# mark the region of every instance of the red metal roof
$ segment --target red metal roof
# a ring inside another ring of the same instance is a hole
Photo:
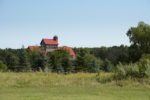
[[[32,51],[35,49],[39,51],[41,51],[39,46],[29,46],[28,48]]]
[[[58,47],[58,51],[59,50],[63,48],[69,51],[71,56],[74,58],[76,58],[76,56],[72,48],[70,47]]]
[[[42,41],[46,44],[54,44],[58,45],[58,41],[51,39],[42,39]]]

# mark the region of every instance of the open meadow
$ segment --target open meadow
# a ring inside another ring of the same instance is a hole
[[[0,100],[150,100],[150,12],[150,0],[0,0]]]
[[[61,74],[47,73],[38,72],[22,73],[16,73],[9,72],[5,73],[0,73],[0,100],[150,100],[150,80],[149,78],[143,79],[129,79],[117,81],[116,80],[112,80],[111,78],[113,74],[107,73],[100,73],[100,75],[95,74],[83,73],[65,75]]]

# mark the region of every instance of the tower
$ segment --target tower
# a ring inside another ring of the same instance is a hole
[[[58,43],[58,36],[55,35],[53,38],[53,40],[57,41]]]

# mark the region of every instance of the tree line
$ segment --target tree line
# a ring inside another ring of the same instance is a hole
[[[69,51],[68,51],[65,49],[63,49],[49,53],[46,56],[44,52],[39,52],[39,51],[35,49],[32,51],[28,50],[30,49],[21,48],[21,49],[14,50],[16,49],[3,49],[5,50],[0,49],[0,70],[3,71],[14,71],[18,72],[27,71],[47,71],[61,73],[81,72],[96,72],[99,70],[102,63],[101,60],[90,54],[89,50],[84,48],[80,49],[80,51],[77,55],[76,53],[77,58],[75,59],[73,59],[70,55]]]
[[[105,47],[89,48],[73,48],[74,51],[76,55],[76,59],[74,59],[69,55],[69,51],[62,49],[58,51],[56,51],[49,53],[46,57],[44,52],[38,52],[36,49],[32,51],[28,50],[23,47],[20,49],[0,49],[0,70],[3,71],[18,71],[16,72],[25,71],[47,71],[61,73],[66,73],[87,72],[91,72],[91,73],[103,71],[108,72],[113,72],[120,68],[118,68],[118,66],[127,65],[137,64],[138,62],[142,62],[138,65],[138,69],[144,70],[145,69],[143,66],[146,57],[146,60],[150,60],[149,56],[150,52],[150,25],[146,24],[143,22],[139,22],[138,26],[136,27],[131,27],[126,33],[130,40],[131,45],[129,46],[122,45],[120,46]],[[140,59],[144,59],[144,61],[142,60]]]
[[[16,72],[25,71],[48,71],[60,73],[81,72],[90,72],[92,73],[101,71],[112,72],[114,66],[115,66],[120,62],[124,63],[128,63],[128,47],[123,45],[119,46],[110,47],[90,48],[73,48],[74,51],[76,55],[76,59],[73,59],[70,55],[68,50],[62,49],[58,51],[56,51],[49,53],[46,57],[44,52],[39,52],[39,51],[35,49],[32,51],[23,47],[20,49],[0,49],[0,64],[1,62],[4,66],[5,64],[5,68],[1,67],[0,69],[2,70],[9,71],[18,71]]]

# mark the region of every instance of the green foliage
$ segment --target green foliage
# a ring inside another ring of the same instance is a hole
[[[19,60],[19,64],[18,67],[19,65],[18,71],[29,71],[31,69],[30,66],[29,59],[28,58],[26,49],[23,47],[23,48],[19,50],[18,54]]]
[[[99,71],[101,62],[100,59],[98,61],[93,55],[89,54],[89,49],[85,49],[81,48],[79,54],[77,55],[75,68],[76,72],[98,72]]]
[[[5,72],[7,69],[7,65],[5,65],[1,60],[0,63],[0,71]]]
[[[130,48],[129,49],[130,60],[134,61],[135,62],[139,60],[142,55],[142,54],[146,54],[150,53],[150,25],[146,24],[143,22],[139,22],[138,26],[136,27],[131,27],[127,33],[128,38],[129,37],[131,44]]]
[[[6,60],[5,57],[6,59],[6,54],[5,50],[0,49],[0,60],[4,63],[6,64]]]
[[[146,59],[150,60],[150,54],[143,54],[141,58],[142,59]]]
[[[88,49],[85,49],[81,48],[78,55],[77,54],[76,63],[76,67],[75,68],[76,72],[87,71],[89,61],[87,61],[91,58],[90,57]]]
[[[107,47],[94,48],[90,48],[90,54],[94,55],[94,56],[103,60],[104,61],[107,59],[108,60],[114,65],[116,65],[120,62],[124,63],[128,63],[129,62],[128,47],[123,45],[119,46]]]
[[[16,67],[18,63],[18,57],[12,53],[11,52],[7,52],[6,57],[6,61],[8,68],[9,69],[13,71],[17,70],[16,69]]]
[[[121,64],[117,65],[117,71],[116,69],[117,77],[120,78],[124,78],[131,77],[138,78],[149,77],[150,75],[150,59],[148,59],[143,56],[143,58],[141,58],[137,63],[131,64],[133,63],[126,65],[124,65],[120,63]]]
[[[101,70],[108,72],[112,72],[113,70],[113,65],[110,60],[106,59],[103,61],[103,64],[101,68]]]
[[[121,64],[117,65],[117,70],[116,71],[117,77],[115,78],[119,79],[123,79],[129,77],[136,77],[134,78],[139,77],[140,73],[139,74],[139,69],[137,64],[131,64],[133,63],[126,65],[124,65],[120,63]]]
[[[100,68],[100,64],[99,64],[97,59],[93,57],[93,59],[92,59],[88,69],[88,72],[95,73],[95,72],[99,72]]]
[[[140,59],[138,63],[140,75],[141,77],[148,76],[150,75],[150,54],[144,54],[141,59]]]
[[[60,56],[58,51],[53,51],[55,52],[51,52],[49,55],[49,62],[51,63],[52,71],[55,72],[61,72],[62,71],[61,64],[61,56]]]
[[[47,60],[44,53],[42,52],[43,53],[39,53],[36,58],[35,61],[33,68],[33,69],[38,71],[41,70],[39,69],[44,70],[47,64]]]
[[[127,33],[128,38],[129,36],[130,41],[133,45],[137,45],[139,47],[145,47],[143,48],[145,52],[146,50],[148,53],[148,51],[150,48],[149,49],[150,43],[150,25],[146,24],[143,22],[139,22],[138,26],[136,27],[131,27]]]
[[[147,66],[146,69],[145,73],[149,78],[150,74],[150,60],[149,60],[146,66]]]
[[[75,72],[98,72],[99,70],[99,69],[110,72],[112,71],[112,65],[114,65],[118,63],[120,61],[124,63],[125,62],[126,64],[128,55],[127,56],[128,47],[121,45],[123,46],[116,47],[118,46],[111,47],[91,48],[74,48],[75,54],[76,52],[77,59],[72,59],[72,57],[70,57],[69,51],[60,49],[62,50],[51,52],[46,58],[46,55],[44,54],[40,54],[39,50],[36,49],[36,48],[32,51],[23,48],[14,50],[15,49],[9,49],[1,50],[0,48],[0,59],[6,65],[10,63],[10,59],[13,57],[8,57],[8,55],[12,55],[16,57],[14,57],[13,58],[14,59],[16,58],[16,62],[13,66],[13,69],[9,64],[8,70],[13,71],[31,71],[31,70],[35,71],[39,71],[40,68],[43,72],[46,68],[47,69],[53,72],[62,72],[66,73]],[[103,66],[105,65],[106,67]]]
[[[62,49],[58,51],[54,51],[50,53],[49,53],[48,57],[48,61],[51,65],[51,68],[53,72],[61,73],[62,72],[68,73],[69,72],[73,72],[74,70],[72,62],[72,59],[69,53],[69,51],[66,51],[68,50],[62,48]]]
[[[61,53],[61,65],[62,67],[64,72],[67,73],[74,72],[73,60],[71,56],[70,57],[70,52],[67,50],[62,48],[59,52]]]
[[[8,70],[10,70],[15,71],[18,63],[18,57],[15,53],[17,52],[15,50],[7,49],[3,50],[0,50],[0,60],[5,64],[8,66]]]
[[[71,55],[65,55],[67,56],[63,56],[62,63],[63,69],[64,67],[64,72],[67,72],[65,73],[70,72],[74,72],[74,69],[73,64],[71,58],[72,57],[68,57]]]
[[[38,69],[33,69],[37,67],[36,65],[37,59],[39,56],[39,51],[36,49],[32,50],[34,51],[27,50],[29,51],[27,53],[30,65],[30,68],[35,71],[36,70]]]

